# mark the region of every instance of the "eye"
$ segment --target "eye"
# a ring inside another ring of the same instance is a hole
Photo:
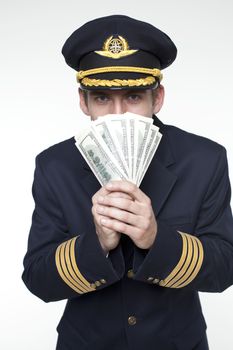
[[[109,99],[108,96],[104,95],[100,95],[95,97],[95,101],[100,104],[102,104],[107,103]]]
[[[131,94],[127,96],[127,100],[128,98],[129,102],[134,103],[136,103],[140,101],[141,99],[141,95],[137,94]]]

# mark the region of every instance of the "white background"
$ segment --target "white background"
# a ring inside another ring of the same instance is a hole
[[[233,152],[232,129],[233,107],[233,20],[233,0],[183,0],[171,1],[167,0],[135,2],[122,0],[110,1],[83,2],[71,0],[36,0],[6,1],[0,0],[0,78],[1,100],[0,107],[1,129],[0,145],[1,159],[1,250],[0,257],[1,279],[0,317],[1,319],[0,348],[4,350],[22,349],[29,350],[54,349],[56,341],[56,326],[62,314],[65,302],[45,303],[29,293],[21,280],[22,262],[25,253],[32,212],[34,205],[31,193],[35,155],[49,146],[75,135],[86,120],[79,110],[75,72],[66,65],[60,51],[65,39],[80,25],[93,18],[111,14],[125,14],[150,22],[170,35],[178,47],[178,57],[174,64],[165,70],[163,83],[166,89],[165,105],[159,116],[164,122],[210,138],[227,147],[231,180],[233,181]],[[208,326],[208,335],[211,350],[232,350],[233,298],[233,287],[220,294],[201,294],[202,303]]]

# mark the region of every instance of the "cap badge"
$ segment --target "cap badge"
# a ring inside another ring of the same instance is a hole
[[[129,46],[127,41],[121,36],[119,36],[115,37],[111,36],[104,42],[103,49],[102,51],[96,51],[94,52],[100,55],[103,56],[110,58],[117,59],[133,54],[139,50],[129,50]]]

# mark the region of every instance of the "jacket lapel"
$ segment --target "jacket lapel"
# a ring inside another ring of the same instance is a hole
[[[148,169],[142,182],[140,187],[143,192],[150,197],[154,211],[156,216],[158,215],[167,199],[175,184],[177,180],[177,176],[169,168],[175,161],[170,145],[169,138],[166,127],[155,115],[154,118],[154,124],[158,126],[163,136],[157,151]]]
[[[156,217],[158,215],[170,193],[177,179],[177,177],[171,172],[161,163],[156,159],[154,159],[151,164],[144,178],[140,187],[143,192],[151,199],[152,204]]]
[[[85,163],[83,168],[84,170],[84,175],[80,181],[81,184],[85,190],[88,194],[90,198],[101,188],[101,186],[99,182],[95,176],[92,171],[89,167],[85,161]]]

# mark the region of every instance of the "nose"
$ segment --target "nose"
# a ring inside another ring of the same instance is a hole
[[[121,114],[126,113],[126,107],[123,100],[119,97],[121,96],[117,96],[113,101],[112,106],[112,114]]]

